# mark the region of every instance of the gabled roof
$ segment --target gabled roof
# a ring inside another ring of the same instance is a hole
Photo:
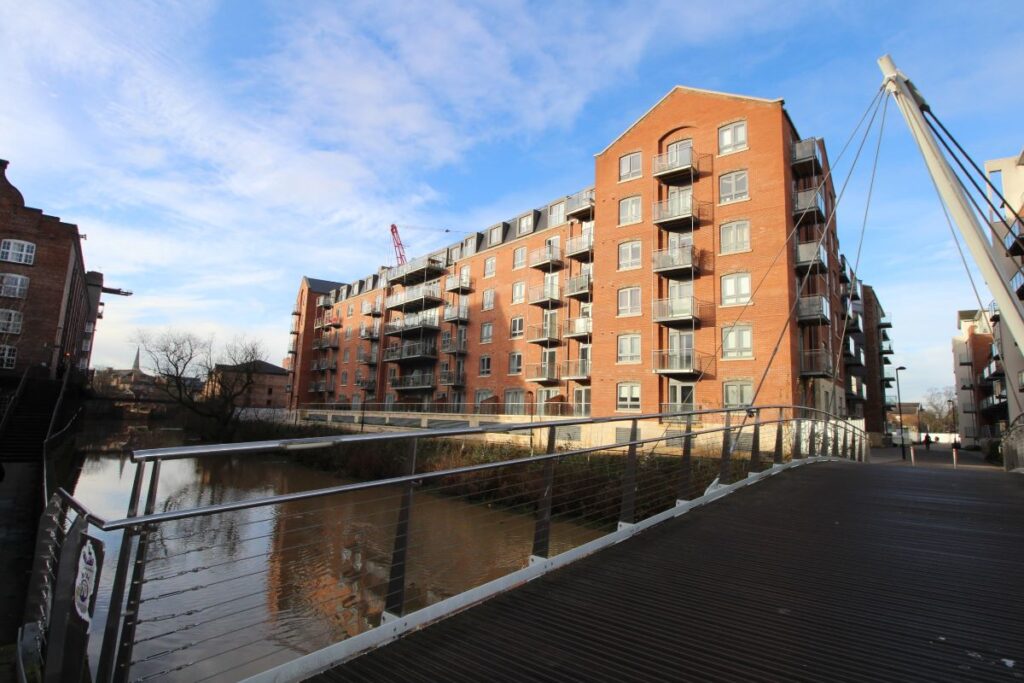
[[[251,368],[252,374],[281,375],[287,375],[288,371],[286,369],[261,360],[251,361],[251,362],[234,365],[218,364],[215,366],[218,370],[230,372],[243,372],[247,371]]]
[[[319,279],[304,276],[303,279],[306,283],[309,290],[316,293],[321,294],[327,293],[343,284],[343,283]]]
[[[686,86],[676,85],[661,98],[639,118],[606,146],[606,147],[594,156],[598,156],[604,153],[657,108],[671,95],[678,90],[681,90],[703,94],[753,101],[764,103],[784,103],[783,98],[769,99],[735,94]]]

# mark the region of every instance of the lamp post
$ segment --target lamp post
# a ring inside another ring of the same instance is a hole
[[[899,372],[908,369],[904,366],[900,366],[895,369],[895,375],[897,387],[897,409],[899,417],[900,435],[901,458],[906,461],[906,454],[905,435],[902,412],[902,406],[899,377]]]

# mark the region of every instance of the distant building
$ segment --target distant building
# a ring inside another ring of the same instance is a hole
[[[240,407],[263,408],[288,408],[288,370],[264,361],[254,361],[237,365],[218,364],[208,378],[203,391],[206,396],[214,396],[222,387],[233,393],[235,387],[242,387],[251,377],[251,383],[245,390],[237,404]]]
[[[20,375],[27,367],[43,366],[48,377],[56,380],[68,367],[83,371],[88,370],[97,318],[102,318],[103,274],[85,270],[78,227],[25,205],[24,197],[6,178],[7,161],[0,159],[0,377]]]
[[[993,349],[993,338],[990,310],[969,309],[958,312],[959,333],[952,341],[955,383],[957,394],[957,425],[962,445],[973,447],[981,446],[984,439],[997,438],[1005,426],[1007,418],[1005,392],[1000,385],[1002,380],[994,376],[998,363],[992,359]]]
[[[132,369],[118,369],[108,368],[96,370],[93,376],[92,383],[93,390],[101,395],[118,398],[150,399],[156,397],[162,398],[166,396],[165,392],[161,391],[157,385],[157,378],[142,371],[140,363],[140,353],[137,349]]]
[[[920,414],[922,407],[921,402],[908,402],[898,403],[893,404],[892,409],[888,415],[887,425],[888,427],[887,431],[891,434],[898,434],[900,429],[901,423],[903,428],[909,436],[916,439],[919,435],[920,425]]]
[[[872,436],[876,445],[881,443],[885,436],[892,433],[887,414],[897,403],[897,392],[894,386],[896,376],[892,361],[894,350],[889,335],[892,323],[881,304],[874,288],[864,284],[855,310],[863,317],[856,340],[860,342],[864,355],[862,372],[860,377],[867,399],[864,405],[865,430]]]

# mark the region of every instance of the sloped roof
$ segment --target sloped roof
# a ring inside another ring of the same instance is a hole
[[[215,365],[216,369],[227,372],[248,372],[251,366],[253,374],[280,375],[287,375],[288,371],[284,367],[277,366],[265,361],[259,360],[235,365],[219,364]]]
[[[307,284],[309,290],[319,294],[327,293],[334,289],[340,287],[343,283],[314,278],[308,276],[304,276],[304,280]]]

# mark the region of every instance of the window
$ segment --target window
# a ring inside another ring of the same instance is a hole
[[[749,273],[735,273],[726,275],[721,278],[721,301],[722,305],[728,305],[745,304],[750,301],[751,291],[751,281]]]
[[[345,349],[343,353],[343,363],[349,363],[350,361],[350,351],[349,349]]]
[[[17,355],[17,351],[16,347],[9,345],[0,345],[0,369],[12,369],[15,367]]]
[[[0,261],[6,261],[28,265],[33,265],[36,249],[35,244],[19,240],[3,240],[0,244]]]
[[[495,275],[495,271],[496,261],[495,257],[490,257],[485,260],[484,265],[484,277],[487,278],[493,277]]]
[[[721,226],[721,253],[725,254],[746,251],[750,250],[750,229],[749,222],[744,220],[727,223]]]
[[[638,223],[642,220],[641,205],[641,198],[638,196],[623,198],[619,203],[619,225],[623,226]]]
[[[82,351],[85,352],[89,352],[91,349],[91,341],[90,339],[86,339],[82,341]]]
[[[0,296],[18,298],[26,298],[30,278],[14,274],[0,274]]]
[[[343,387],[344,386],[348,384],[348,372],[343,370],[340,374],[340,383]]]
[[[18,311],[6,309],[0,309],[0,333],[20,334],[22,326],[22,314]]]
[[[494,308],[494,289],[484,289],[482,297],[482,310],[490,310]]]
[[[521,352],[510,352],[509,356],[508,375],[517,375],[522,373],[523,358]]]
[[[346,327],[344,331],[344,339],[346,340],[350,340],[352,336],[353,330],[354,328],[350,327]]]
[[[523,235],[531,233],[533,230],[533,226],[534,222],[532,213],[518,218],[517,229],[517,235]]]
[[[719,202],[723,204],[742,200],[748,198],[748,179],[746,170],[743,170],[725,174],[720,177],[720,187]]]
[[[500,244],[502,239],[502,227],[501,225],[490,228],[488,237],[489,245],[494,246]]]
[[[565,223],[565,202],[560,202],[549,207],[548,220],[548,227],[555,226]]]
[[[642,156],[640,152],[636,152],[620,157],[619,181],[641,177]]]
[[[723,358],[750,358],[753,356],[752,349],[752,327],[749,325],[736,325],[722,328],[722,338]]]
[[[628,241],[620,244],[618,250],[618,270],[624,270],[635,269],[641,267],[641,241]]]
[[[641,339],[639,334],[624,334],[617,337],[617,362],[622,363],[639,363],[641,358]]]
[[[354,304],[349,304],[347,311],[347,316],[352,316],[354,312]]]
[[[504,396],[505,403],[504,410],[505,414],[520,415],[525,414],[525,391],[520,389],[510,389],[505,391]]]
[[[616,410],[640,410],[640,384],[635,382],[625,382],[617,384],[617,397]]]
[[[746,380],[741,381],[728,381],[723,384],[723,405],[726,407],[734,407],[747,406],[751,405],[753,398],[753,382]]]
[[[485,355],[480,357],[479,362],[479,375],[482,377],[490,376],[491,372],[491,359],[489,355]]]
[[[475,407],[479,408],[481,405],[483,403],[494,396],[493,390],[488,389],[479,389],[475,391],[474,398]]]
[[[511,303],[516,304],[523,303],[525,300],[525,283],[521,281],[513,283]]]
[[[457,261],[461,258],[462,252],[462,245],[455,245],[450,250],[450,259],[453,261]]]
[[[747,134],[745,121],[738,121],[719,128],[719,154],[723,154],[744,149],[747,147]]]
[[[520,316],[512,317],[510,324],[510,337],[514,339],[524,337],[524,317]]]
[[[513,252],[513,269],[516,269],[524,267],[526,262],[526,247],[518,247]]]
[[[629,287],[618,290],[618,315],[622,316],[631,315],[640,315],[641,311],[640,296],[640,287]]]
[[[491,343],[493,338],[493,323],[489,322],[481,324],[480,341],[482,343]]]

